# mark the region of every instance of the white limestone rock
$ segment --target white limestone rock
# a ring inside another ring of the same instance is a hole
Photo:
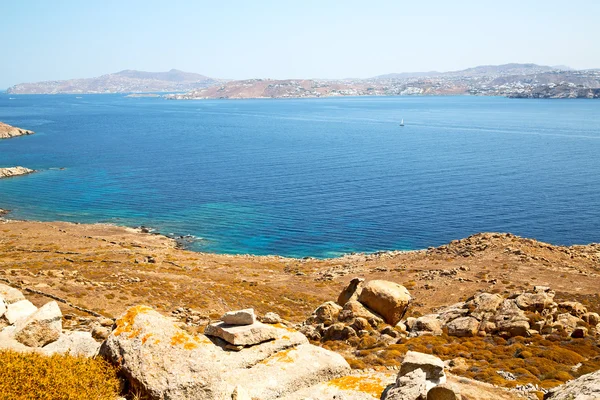
[[[226,324],[233,325],[251,325],[256,322],[256,318],[253,308],[248,309],[239,310],[227,312],[221,317],[221,321]]]
[[[12,303],[8,303],[7,309],[3,317],[10,325],[15,324],[18,320],[27,318],[28,317],[37,311],[37,307],[28,300],[23,299]]]
[[[56,341],[60,336],[62,332],[62,314],[56,301],[51,301],[43,306],[27,318],[18,320],[15,325],[15,339],[21,343],[31,347],[41,347],[49,343]]]
[[[250,345],[254,345],[274,339],[277,337],[277,333],[274,328],[258,321],[251,325],[229,325],[223,322],[214,323],[207,326],[204,333],[205,335],[218,337],[234,345],[241,345],[245,346]]]
[[[71,331],[60,335],[60,337],[55,341],[43,347],[44,353],[49,355],[56,354],[68,354],[74,356],[78,356],[93,357],[97,355],[101,344],[94,340],[90,332]]]

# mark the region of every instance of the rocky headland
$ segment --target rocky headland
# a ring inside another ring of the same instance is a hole
[[[16,137],[25,135],[29,135],[34,134],[34,132],[29,130],[23,129],[6,124],[2,122],[0,122],[0,139],[4,139]]]
[[[20,166],[14,166],[16,167],[12,167],[0,168],[0,179],[30,174],[36,172],[35,170],[27,168]]]

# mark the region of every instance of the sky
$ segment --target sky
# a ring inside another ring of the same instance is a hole
[[[268,78],[365,78],[393,72],[436,71],[458,70],[478,65],[530,62],[546,65],[567,65],[576,69],[600,68],[600,0],[505,0],[499,1],[477,0],[388,0],[357,1],[353,0],[273,0],[221,1],[185,0],[156,1],[152,0],[84,0],[0,0],[0,49],[3,59],[0,65],[0,89],[24,82],[93,77],[126,69],[150,71],[166,71],[173,68],[225,79]]]

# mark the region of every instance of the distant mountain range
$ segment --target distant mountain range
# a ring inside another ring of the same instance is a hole
[[[132,70],[127,70],[94,78],[62,80],[18,84],[7,89],[7,93],[14,94],[75,94],[98,93],[120,93],[143,92],[174,92],[188,91],[209,86],[218,82],[218,80],[199,74],[172,69],[166,72],[148,72]]]
[[[426,95],[479,95],[530,98],[598,98],[600,85],[600,70],[576,70],[563,66],[556,67],[533,64],[512,64],[478,66],[458,71],[440,72],[435,71],[386,74],[367,79],[322,80],[316,79],[289,79],[285,80],[255,79],[228,81],[210,78],[203,75],[175,70],[164,72],[148,72],[127,70],[94,78],[21,84],[9,88],[7,92],[12,94],[101,93],[124,93],[179,92],[164,96],[169,99],[262,98],[289,98],[345,96]]]

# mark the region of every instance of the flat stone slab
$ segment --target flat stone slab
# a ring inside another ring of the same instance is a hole
[[[222,379],[230,385],[240,385],[245,388],[251,398],[264,400],[281,398],[284,396],[313,385],[349,374],[351,370],[348,364],[342,356],[325,349],[309,344],[303,344],[296,347],[281,351],[249,368],[228,370],[222,374]]]
[[[254,309],[250,308],[241,310],[227,312],[221,317],[221,321],[226,324],[233,325],[250,325],[256,323],[256,318]]]
[[[220,322],[208,325],[205,329],[204,335],[218,337],[234,345],[254,345],[271,340],[275,339],[279,336],[277,330],[270,326],[257,321],[253,324],[249,325],[231,325]]]

